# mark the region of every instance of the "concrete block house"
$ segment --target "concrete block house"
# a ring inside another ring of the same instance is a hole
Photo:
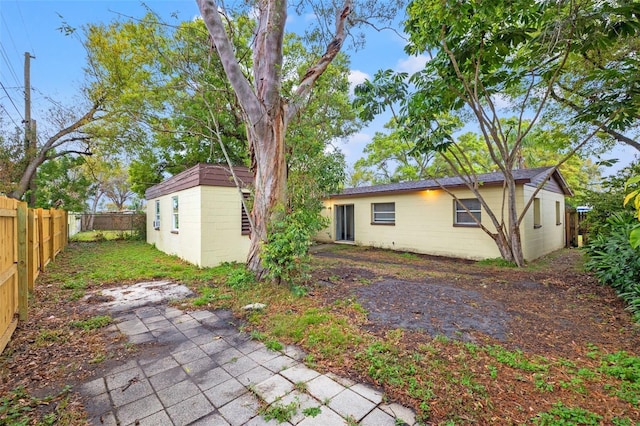
[[[248,253],[250,228],[247,215],[242,206],[241,197],[248,197],[253,178],[246,167],[234,166],[234,170],[241,183],[241,190],[237,188],[228,167],[224,165],[198,164],[148,189],[145,195],[147,202],[147,242],[154,245],[160,250],[202,267],[216,266],[224,262],[245,262]]]
[[[495,242],[477,224],[460,203],[464,203],[474,216],[480,218],[482,224],[490,229],[495,229],[475,196],[466,186],[460,176],[435,180],[426,180],[347,189],[325,200],[325,213],[330,221],[330,226],[318,234],[318,241],[346,243],[404,251],[477,260],[501,257]],[[565,247],[565,197],[573,195],[561,174],[556,170],[546,181],[526,213],[521,226],[522,245],[525,259],[532,260],[559,249]],[[520,213],[538,185],[550,173],[550,168],[513,170],[517,185],[517,208]],[[498,172],[479,175],[480,191],[494,213],[499,214],[503,205],[503,174]],[[442,189],[441,185],[457,196],[459,202]]]

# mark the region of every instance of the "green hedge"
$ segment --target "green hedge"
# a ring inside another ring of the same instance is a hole
[[[617,212],[607,219],[601,231],[590,243],[586,248],[587,253],[589,258],[585,265],[586,269],[594,272],[601,282],[614,288],[618,294],[628,305],[628,309],[633,313],[636,320],[640,322],[640,250],[632,247],[629,241],[630,232],[638,223],[637,218],[628,212]]]

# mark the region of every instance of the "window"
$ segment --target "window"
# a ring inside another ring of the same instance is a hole
[[[534,198],[533,204],[534,218],[534,229],[537,229],[542,227],[541,220],[541,207],[540,198]]]
[[[250,235],[251,231],[251,227],[249,219],[248,213],[245,209],[243,204],[241,202],[241,235]],[[242,195],[246,205],[246,203],[250,196],[250,194],[248,193],[243,192]]]
[[[153,227],[155,230],[159,230],[160,228],[160,200],[156,200],[155,203],[155,219],[153,223]]]
[[[555,213],[556,219],[556,225],[560,225],[562,224],[561,217],[561,206],[559,201],[556,201],[555,204],[555,209],[556,215]]]
[[[481,221],[481,205],[479,199],[462,199],[458,200],[454,200],[455,215],[454,220],[454,225],[471,226],[477,226]]]
[[[395,203],[372,203],[372,224],[387,224],[391,225],[395,224]]]
[[[179,227],[179,205],[178,198],[179,197],[176,196],[172,197],[172,231],[178,231]]]

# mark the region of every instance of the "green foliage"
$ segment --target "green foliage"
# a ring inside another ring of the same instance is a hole
[[[59,158],[48,161],[38,168],[36,179],[36,207],[48,209],[53,207],[62,208],[68,211],[75,212],[82,212],[86,211],[86,200],[88,197],[91,184],[91,180],[82,170],[80,166],[84,163],[84,158],[63,156]]]
[[[480,265],[492,266],[503,267],[517,267],[517,266],[514,262],[505,260],[506,259],[500,258],[489,258],[491,259],[486,259],[476,262]]]
[[[510,367],[526,371],[535,372],[544,372],[548,370],[548,365],[529,360],[521,350],[510,351],[498,345],[490,345],[485,347],[486,352],[497,360],[497,361]]]
[[[321,413],[321,409],[318,405],[318,407],[311,407],[305,408],[302,412],[305,416],[314,418],[315,417]]]
[[[279,404],[278,402],[275,402],[265,409],[262,410],[262,416],[266,421],[275,420],[279,423],[284,423],[289,421],[297,412],[299,404],[297,401],[293,401],[286,405]]]
[[[629,310],[637,316],[640,312],[640,249],[633,248],[629,242],[631,231],[638,225],[635,217],[626,212],[618,212],[608,218],[597,236],[591,240],[585,251],[590,259],[585,263],[585,268],[593,272],[601,283],[608,285],[614,288],[620,297],[627,302]]]
[[[540,413],[535,417],[531,419],[533,424],[541,426],[582,425],[588,426],[589,425],[597,426],[601,423],[602,417],[579,407],[567,407],[561,402],[554,404],[554,408],[544,413]]]
[[[190,302],[195,306],[205,306],[217,300],[218,300],[219,290],[218,288],[205,286],[199,288],[200,296],[195,298]]]
[[[242,265],[235,265],[231,270],[228,275],[226,280],[226,284],[230,287],[236,290],[241,290],[246,288],[250,285],[255,283],[255,277],[253,273]]]
[[[64,410],[67,405],[66,399],[71,388],[70,386],[65,386],[58,394],[47,396],[43,398],[37,398],[29,395],[21,385],[0,397],[0,424],[4,424],[14,426],[27,426],[33,424],[33,420],[38,416],[37,408],[40,406],[48,406],[53,400],[61,400],[56,406],[55,411],[42,415],[37,424],[43,426],[52,426],[58,424],[64,424],[65,418]]]
[[[80,328],[86,331],[93,330],[104,327],[112,323],[112,319],[110,316],[101,315],[99,316],[95,316],[85,320],[75,321],[71,322],[71,325],[75,327]]]
[[[271,223],[268,240],[263,246],[261,256],[264,267],[268,269],[268,275],[271,279],[289,284],[303,282],[308,279],[309,261],[308,249],[312,242],[312,237],[325,226],[325,222],[316,211],[298,210],[285,214],[282,210],[277,215],[277,219]]]
[[[607,219],[617,212],[626,212],[633,213],[633,209],[631,205],[624,206],[623,201],[625,194],[625,186],[627,181],[635,174],[640,174],[640,163],[635,162],[617,172],[616,175],[609,177],[601,182],[600,187],[596,190],[587,190],[575,201],[580,205],[590,206],[592,210],[588,212],[584,225],[586,227],[589,238],[595,238],[604,230],[606,235],[610,228],[607,224]]]
[[[266,348],[271,350],[274,351],[281,351],[284,347],[281,343],[275,340],[266,340],[264,343]]]

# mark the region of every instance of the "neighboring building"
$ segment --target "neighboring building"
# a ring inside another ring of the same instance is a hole
[[[187,261],[202,267],[216,266],[224,262],[230,261],[245,262],[248,253],[250,228],[248,218],[242,206],[241,197],[249,195],[249,187],[253,180],[252,176],[246,167],[234,167],[235,174],[241,182],[243,196],[236,186],[228,167],[221,165],[198,164],[148,189],[145,194],[147,202],[147,242],[154,245],[161,251],[175,255]]]
[[[404,251],[479,260],[501,257],[495,241],[481,229],[466,210],[447,193],[442,187],[454,194],[488,229],[496,230],[479,202],[460,177],[435,179],[346,189],[325,201],[325,214],[330,220],[329,227],[319,233],[317,239],[324,242],[348,243]],[[555,171],[538,193],[525,215],[520,227],[524,256],[526,260],[532,260],[551,252],[565,247],[565,196],[573,196],[560,172]],[[515,170],[517,209],[520,214],[541,180],[549,173],[550,168],[541,168]],[[484,199],[497,216],[504,207],[504,217],[507,224],[507,211],[504,205],[503,175],[499,172],[479,175],[480,190]]]

